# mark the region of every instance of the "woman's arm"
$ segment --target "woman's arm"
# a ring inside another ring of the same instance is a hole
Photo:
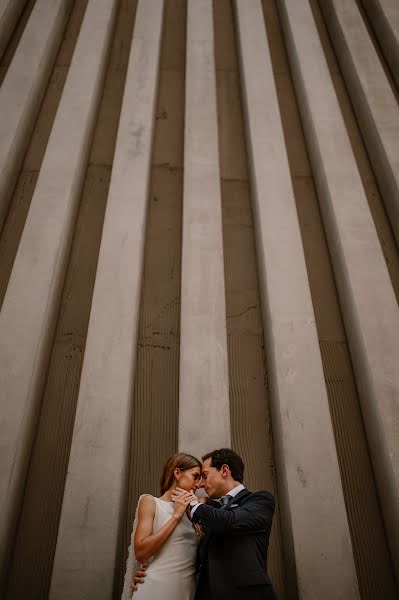
[[[174,512],[171,517],[157,532],[153,533],[153,526],[155,514],[155,499],[151,496],[144,496],[140,502],[138,516],[138,521],[134,539],[134,545],[136,558],[140,563],[144,563],[158,552],[169,538],[182,518],[191,499],[191,494],[187,492],[187,496],[183,496],[176,501],[174,505]]]

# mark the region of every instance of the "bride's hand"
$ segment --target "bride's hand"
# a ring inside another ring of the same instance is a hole
[[[185,513],[187,507],[192,500],[197,498],[192,492],[188,492],[180,489],[173,492],[171,497],[174,503],[174,514],[181,519]]]

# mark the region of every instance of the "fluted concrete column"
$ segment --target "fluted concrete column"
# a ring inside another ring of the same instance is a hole
[[[306,135],[325,228],[341,304],[372,460],[394,566],[399,581],[399,372],[398,368],[399,346],[399,311],[359,173],[309,5],[292,0],[279,0],[279,6],[286,37],[293,75]]]
[[[112,596],[118,529],[123,496],[131,420],[132,395],[135,367],[147,209],[162,30],[164,2],[159,0],[140,0],[138,4],[115,153],[93,297],[76,416],[54,563],[50,600],[109,600]]]
[[[0,7],[0,59],[1,59],[13,32],[19,17],[27,0],[2,0]]]
[[[370,21],[370,23],[377,37],[397,85],[399,86],[399,2],[396,0],[361,0]]]
[[[387,211],[396,239],[399,245],[399,106],[383,69],[356,2],[349,2],[345,0],[322,0],[321,5],[332,40],[351,98],[379,184]]]
[[[283,534],[290,593],[293,597],[296,578],[299,597],[303,599],[358,599],[359,593],[326,389],[306,268],[270,55],[260,1],[235,0],[237,23],[252,191],[263,314],[271,388],[272,419]]]
[[[181,317],[180,381],[179,400],[179,448],[199,456],[212,449],[231,445],[228,376],[225,293],[218,135],[213,26],[213,4],[211,0],[189,0],[187,18],[186,98],[185,121],[183,227]]]
[[[71,5],[71,0],[37,0],[0,90],[0,156],[0,230],[1,230],[9,202],[31,133],[57,52],[58,47],[62,39],[62,34]]]
[[[87,9],[62,97],[44,158],[0,315],[0,400],[1,410],[0,433],[0,564],[4,565],[18,512],[41,400],[41,395],[64,278],[92,132],[100,97],[117,2],[106,0],[90,0]]]

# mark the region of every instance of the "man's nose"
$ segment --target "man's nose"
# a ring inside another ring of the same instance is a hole
[[[198,488],[204,488],[205,486],[205,481],[201,480],[198,485]]]

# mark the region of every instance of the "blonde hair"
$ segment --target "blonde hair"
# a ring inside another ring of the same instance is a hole
[[[177,467],[182,471],[197,467],[201,467],[201,462],[194,456],[184,453],[176,453],[168,458],[163,468],[160,483],[161,496],[171,487],[174,481],[174,471]]]

